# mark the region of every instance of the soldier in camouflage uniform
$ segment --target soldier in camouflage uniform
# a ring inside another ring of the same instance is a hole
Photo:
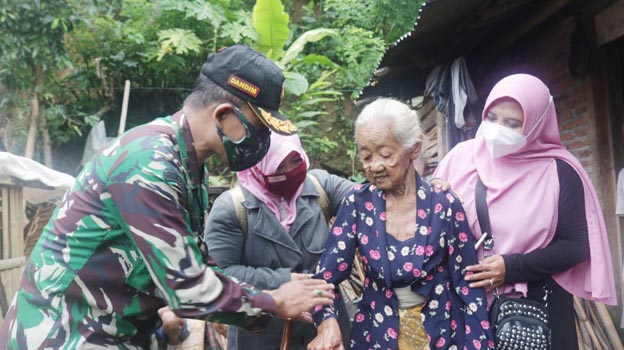
[[[243,46],[233,46],[208,57],[194,91],[186,100],[182,111],[130,130],[87,163],[56,210],[27,262],[19,289],[0,331],[0,349],[150,349],[153,345],[154,331],[159,323],[157,310],[167,305],[180,317],[197,318],[231,324],[251,330],[263,329],[273,316],[297,318],[316,304],[332,303],[331,285],[309,280],[286,284],[274,291],[261,292],[225,276],[215,267],[205,263],[196,240],[201,232],[207,207],[207,177],[203,164],[209,155],[215,153],[227,161],[234,171],[253,166],[265,155],[269,145],[269,129],[286,134],[295,132],[295,128],[277,112],[281,98],[283,76],[278,67],[261,54]]]

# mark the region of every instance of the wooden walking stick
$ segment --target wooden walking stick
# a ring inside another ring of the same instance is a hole
[[[284,325],[282,337],[281,341],[280,350],[288,350],[290,346],[290,338],[294,321],[292,320],[286,320]]]

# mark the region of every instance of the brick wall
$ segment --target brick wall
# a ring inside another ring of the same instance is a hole
[[[590,77],[572,78],[568,68],[570,52],[571,35],[575,27],[575,20],[570,17],[548,27],[537,30],[538,34],[532,33],[524,41],[509,48],[507,52],[495,58],[492,65],[484,65],[476,69],[477,77],[483,77],[475,82],[481,96],[484,100],[493,85],[502,78],[512,73],[526,73],[534,75],[543,80],[550,89],[555,102],[561,139],[570,152],[579,159],[591,178],[602,206],[611,249],[618,300],[623,300],[622,283],[622,231],[613,214],[615,210],[614,186],[615,182],[613,169],[608,167],[608,159],[598,158],[599,150],[607,148],[609,140],[598,139],[598,135],[604,135],[604,128],[602,134],[597,132],[596,127],[606,127],[602,124],[607,117],[595,115],[600,111],[594,109],[594,98],[598,99],[604,96],[592,96],[592,83]],[[608,308],[615,325],[622,323],[622,306]],[[624,329],[618,329],[620,337],[624,340]],[[608,150],[602,157],[610,157]],[[595,121],[599,116],[601,121]]]
[[[484,79],[477,83],[480,94],[484,99],[493,85],[504,76],[515,73],[526,73],[534,75],[543,80],[550,89],[554,99],[558,116],[558,121],[561,138],[566,147],[579,159],[592,178],[596,171],[593,167],[595,163],[590,150],[592,120],[588,110],[588,104],[590,87],[589,78],[574,78],[569,74],[568,65],[570,46],[570,37],[576,23],[573,18],[568,18],[537,33],[531,33],[524,43],[517,44],[507,49],[505,53],[495,58],[494,64],[488,67],[488,73],[484,74]]]

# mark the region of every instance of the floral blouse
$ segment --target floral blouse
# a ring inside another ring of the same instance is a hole
[[[386,234],[386,204],[385,193],[370,184],[357,186],[345,197],[332,228],[320,261],[320,269],[315,278],[323,279],[336,285],[349,277],[356,247],[361,254],[366,276],[363,297],[356,310],[351,333],[350,348],[358,350],[377,349],[397,349],[399,331],[398,300],[392,287],[411,286],[411,290],[427,298],[422,310],[425,329],[430,340],[431,349],[461,350],[466,349],[493,349],[494,345],[486,308],[485,290],[469,288],[464,278],[466,266],[477,263],[474,241],[461,204],[454,194],[435,190],[418,176],[416,232],[413,239],[401,242]],[[317,306],[312,313],[317,327],[323,320],[336,316],[336,310],[331,306]]]

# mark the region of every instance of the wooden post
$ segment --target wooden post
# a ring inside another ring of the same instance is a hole
[[[604,326],[605,331],[613,350],[624,350],[624,346],[618,335],[617,330],[610,316],[606,307],[603,303],[595,302],[594,304],[597,310],[598,315],[601,321]]]
[[[10,238],[11,234],[10,219],[10,205],[9,186],[2,186],[2,250],[0,258],[3,259],[8,259],[10,256]]]
[[[436,122],[437,132],[438,154],[438,164],[443,158],[447,152],[446,145],[446,124],[445,115],[441,112],[436,110]]]
[[[123,100],[119,128],[118,132],[118,136],[122,135],[125,129],[126,120],[128,104],[129,101],[130,85],[131,84],[129,80],[126,80],[125,83]]]

